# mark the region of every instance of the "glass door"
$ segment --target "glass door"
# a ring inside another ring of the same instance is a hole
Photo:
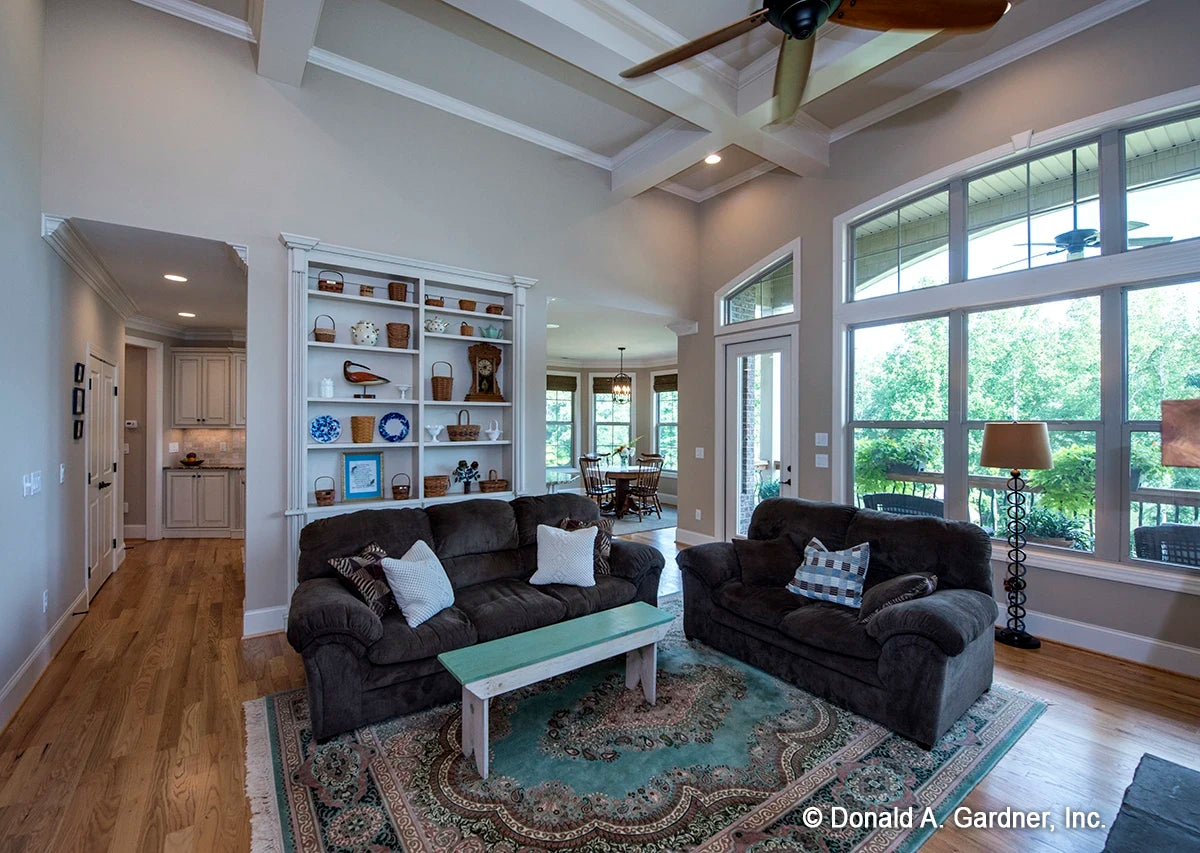
[[[754,507],[769,497],[796,495],[791,456],[796,419],[790,337],[780,337],[725,346],[726,395],[725,466],[725,504],[726,532],[728,536],[746,536]]]

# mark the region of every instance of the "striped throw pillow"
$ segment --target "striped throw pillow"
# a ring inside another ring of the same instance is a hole
[[[394,597],[385,577],[381,562],[388,554],[374,542],[363,548],[357,555],[329,559],[329,563],[350,586],[357,596],[365,602],[377,616],[381,617],[396,606]]]
[[[859,609],[862,602],[862,590],[868,566],[870,552],[869,543],[864,543],[842,551],[828,551],[820,540],[814,537],[805,546],[804,559],[796,571],[794,578],[786,587],[790,592],[816,600],[835,603]]]

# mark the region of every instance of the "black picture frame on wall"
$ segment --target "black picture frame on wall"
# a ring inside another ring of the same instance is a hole
[[[72,415],[83,415],[85,412],[85,393],[83,388],[72,388]]]
[[[75,419],[73,423],[73,439],[78,440],[83,439],[84,427],[84,420]]]
[[[83,382],[85,377],[85,365],[82,363],[74,363],[74,382],[78,384]]]

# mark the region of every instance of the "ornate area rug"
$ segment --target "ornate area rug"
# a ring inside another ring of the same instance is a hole
[[[982,697],[931,751],[723,654],[683,639],[679,621],[659,647],[658,705],[646,706],[640,690],[625,690],[623,656],[491,700],[491,775],[485,782],[461,753],[459,703],[365,727],[320,746],[311,738],[304,690],[281,693],[246,703],[247,789],[253,813],[253,853],[331,853],[335,851],[496,851],[514,853],[543,850],[634,851],[914,851],[1044,710],[1045,704],[998,685]],[[887,812],[913,813],[915,826],[830,827],[837,813]],[[811,830],[805,824],[815,806],[823,824]]]

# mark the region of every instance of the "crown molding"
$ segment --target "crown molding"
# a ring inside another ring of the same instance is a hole
[[[244,245],[226,243],[228,248],[233,262],[244,273],[248,273],[248,247]]]
[[[105,267],[89,243],[66,218],[43,213],[42,220],[42,236],[75,273],[105,301],[123,320],[138,313],[139,307],[126,293]]]
[[[593,373],[602,374],[606,372],[615,374],[621,369],[619,364],[607,359],[578,359],[565,356],[547,357],[547,371],[569,371],[581,369]],[[624,368],[638,370],[647,369],[678,368],[678,355],[664,355],[641,358],[624,358]]]
[[[139,314],[126,318],[125,323],[126,331],[143,332],[189,342],[198,341],[235,341],[244,342],[246,338],[246,329],[200,328],[193,328],[167,321],[159,320]]]
[[[217,11],[192,0],[132,0],[136,3],[206,27],[250,43],[256,43],[256,38],[249,23],[241,18]]]
[[[1115,17],[1150,2],[1150,0],[1103,0],[1090,8],[924,85],[917,89],[832,129],[828,135],[831,144],[916,106],[947,91],[957,88]]]
[[[667,328],[677,335],[677,337],[686,336],[698,333],[699,325],[698,321],[686,320],[682,320],[667,324]]]

